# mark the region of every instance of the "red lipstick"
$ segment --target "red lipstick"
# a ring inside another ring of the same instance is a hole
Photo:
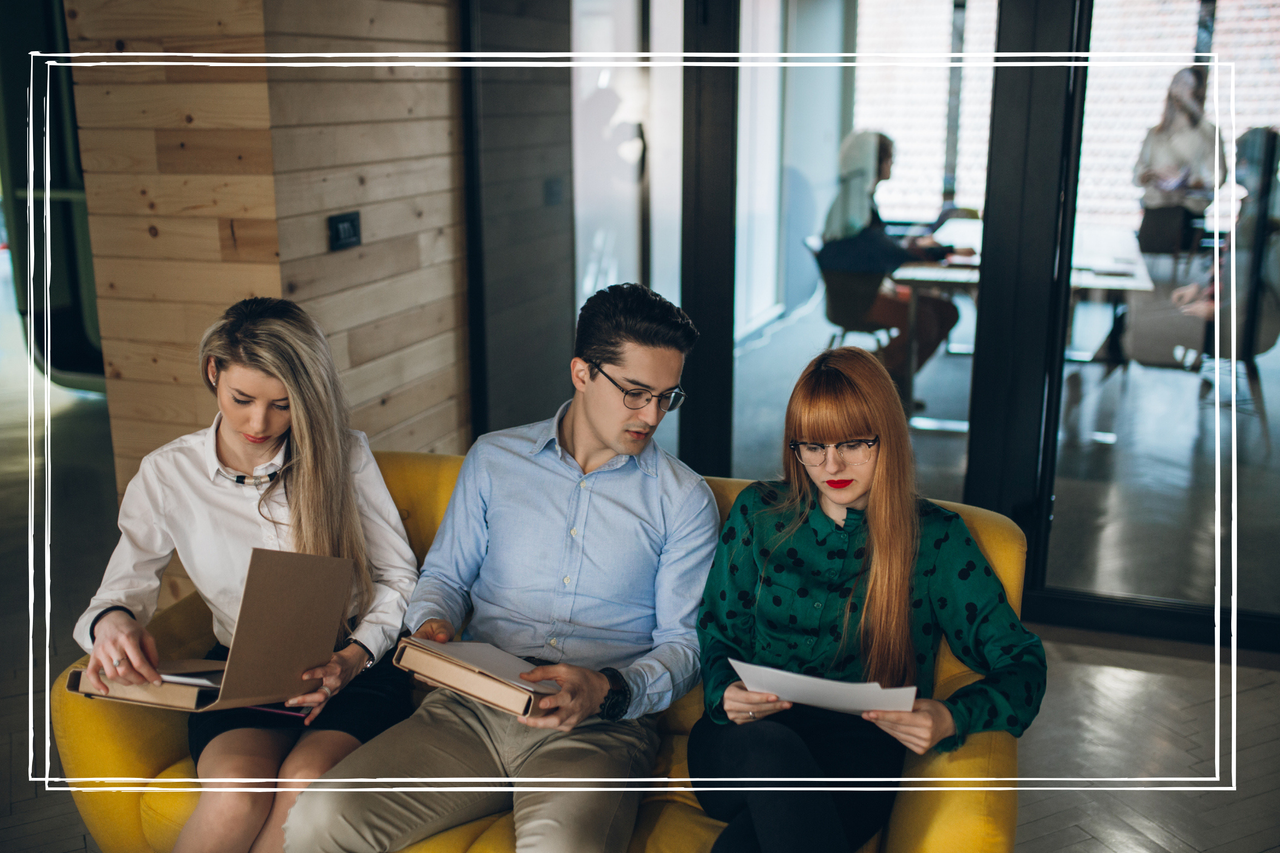
[[[844,480],[831,480],[825,481],[828,486],[835,489],[842,489],[847,487],[854,481],[851,479],[846,479]]]
[[[242,435],[249,443],[260,444],[266,442],[269,438],[269,436],[257,437],[242,433]]]

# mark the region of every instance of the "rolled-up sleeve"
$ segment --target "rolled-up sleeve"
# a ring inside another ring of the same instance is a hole
[[[619,671],[631,689],[632,701],[624,717],[633,718],[662,711],[690,690],[699,680],[699,650],[696,626],[699,592],[704,586],[715,553],[719,516],[714,496],[706,482],[699,478],[687,493],[677,513],[675,522],[661,553],[655,584],[655,624],[652,649]]]
[[[400,515],[390,495],[364,435],[358,432],[353,450],[353,472],[358,508],[366,542],[366,555],[373,584],[373,597],[369,607],[352,634],[353,638],[365,645],[377,659],[394,645],[399,634],[408,602],[417,578],[417,562],[409,543]]]

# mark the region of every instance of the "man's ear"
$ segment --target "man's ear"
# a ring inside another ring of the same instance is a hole
[[[575,357],[571,361],[571,379],[576,391],[583,391],[587,383],[590,379],[590,374],[591,366],[581,358]]]

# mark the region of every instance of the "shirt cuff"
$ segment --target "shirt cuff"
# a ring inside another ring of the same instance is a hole
[[[91,643],[96,642],[95,633],[95,629],[98,622],[109,613],[113,611],[121,611],[126,613],[136,621],[136,617],[132,610],[126,607],[119,605],[114,605],[106,608],[99,612],[94,618],[89,627],[89,636]]]

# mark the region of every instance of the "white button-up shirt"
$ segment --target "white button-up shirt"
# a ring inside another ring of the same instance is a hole
[[[108,564],[102,584],[74,629],[75,640],[87,651],[91,650],[90,626],[97,615],[112,605],[128,608],[144,626],[156,610],[161,573],[175,551],[213,615],[213,633],[222,644],[231,645],[253,548],[293,551],[286,491],[277,487],[267,501],[259,502],[267,487],[233,482],[234,473],[218,462],[215,434],[221,418],[219,414],[211,427],[180,438],[149,454],[128,486],[119,511],[120,540]],[[374,591],[370,608],[352,634],[378,658],[396,642],[408,598],[417,581],[417,564],[402,523],[363,433],[353,430],[351,465]],[[253,471],[259,477],[279,470],[284,460],[284,447],[275,458]],[[354,590],[349,616],[356,616]]]

